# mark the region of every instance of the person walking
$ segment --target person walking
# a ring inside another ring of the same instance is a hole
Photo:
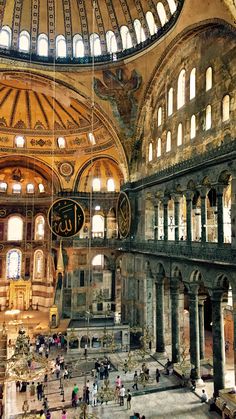
[[[51,414],[49,410],[47,410],[46,415],[46,419],[51,419]]]
[[[92,393],[92,406],[96,406],[97,404],[97,387],[95,383],[93,384]]]
[[[132,387],[134,389],[138,390],[138,376],[137,371],[135,371],[133,379],[134,383]]]
[[[36,388],[37,392],[37,397],[39,401],[41,401],[43,396],[43,387],[42,383],[38,383]]]
[[[160,371],[157,367],[156,372],[156,382],[159,383],[160,375]]]
[[[63,409],[62,412],[61,419],[67,419],[67,413],[65,409]]]
[[[131,409],[131,397],[132,399],[131,394],[129,388],[127,391],[127,409]]]
[[[201,399],[200,397],[201,401],[201,403],[207,403],[208,399],[208,396],[204,389],[202,389]]]
[[[119,395],[120,401],[120,406],[123,406],[124,405],[125,389],[123,384],[120,389]]]

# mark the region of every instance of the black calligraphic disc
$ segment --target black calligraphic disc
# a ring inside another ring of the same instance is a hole
[[[51,206],[48,212],[48,223],[51,230],[54,234],[58,236],[63,238],[75,236],[80,231],[83,226],[85,218],[83,209],[77,202],[71,199],[66,198],[62,198],[54,202]]]
[[[128,197],[125,192],[120,192],[120,194],[118,198],[117,207],[117,216],[118,228],[119,234],[121,238],[126,238],[128,235],[130,231],[131,219],[131,209],[130,202]]]

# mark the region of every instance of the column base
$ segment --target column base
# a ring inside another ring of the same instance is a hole
[[[156,359],[157,360],[159,360],[165,358],[166,361],[167,355],[166,350],[162,351],[164,352],[157,352],[157,351],[152,354],[152,357]]]

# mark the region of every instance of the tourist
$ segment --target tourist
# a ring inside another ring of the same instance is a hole
[[[160,375],[160,371],[157,367],[156,372],[156,382],[159,383]]]
[[[117,387],[121,388],[121,380],[120,376],[117,376],[116,380],[115,381],[116,388]]]
[[[27,390],[27,382],[22,381],[24,382],[21,383],[21,387],[20,392],[26,392]]]
[[[89,398],[90,396],[90,391],[88,386],[86,386],[85,393],[85,401],[88,406],[90,402]]]
[[[130,391],[128,388],[127,395],[127,409],[131,409],[131,396]]]
[[[33,381],[30,387],[30,396],[33,397],[34,397],[36,392],[36,388],[34,383]]]
[[[20,381],[16,381],[16,391],[20,391],[21,385]]]
[[[128,364],[126,359],[125,358],[124,365],[124,369],[125,375],[128,371]]]
[[[72,407],[76,408],[77,407],[77,403],[78,397],[73,388],[72,393],[72,398],[71,396],[72,402]]]
[[[207,403],[208,399],[207,393],[206,393],[204,389],[202,389],[201,399],[201,403]]]
[[[138,390],[138,376],[137,371],[135,371],[133,379],[134,383],[132,387],[134,389]]]
[[[94,367],[98,374],[100,367],[100,363],[98,359],[97,357]]]
[[[119,404],[119,399],[120,387],[116,386],[115,391],[115,403]]]
[[[62,412],[61,419],[67,419],[67,413],[65,409],[63,409]]]
[[[46,417],[43,410],[41,409],[39,414],[39,418],[42,419],[46,419]]]
[[[68,379],[69,377],[69,373],[67,367],[68,366],[65,366],[64,373],[64,379]]]
[[[120,406],[123,406],[124,404],[125,390],[124,385],[122,385],[119,392],[120,402]]]
[[[58,364],[55,365],[55,370],[56,378],[59,379],[60,373],[60,365]]]
[[[42,383],[38,383],[36,388],[37,392],[37,397],[39,401],[41,401],[43,396],[43,388]]]
[[[49,407],[47,398],[44,398],[43,405],[44,410],[46,410],[47,411]]]
[[[46,415],[46,419],[51,419],[51,414],[49,410],[47,410]]]
[[[93,384],[92,393],[92,406],[96,406],[97,404],[97,388],[96,383]]]
[[[100,368],[100,380],[103,380],[104,378],[104,371],[105,371],[103,363],[101,363]]]
[[[64,368],[64,356],[61,355],[59,359],[59,361],[60,369],[63,370]]]

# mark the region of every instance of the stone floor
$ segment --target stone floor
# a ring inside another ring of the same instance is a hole
[[[149,419],[162,418],[180,418],[178,419],[187,418],[191,419],[198,418],[220,418],[216,413],[208,412],[208,405],[200,403],[199,396],[202,388],[197,388],[196,393],[192,393],[189,389],[181,388],[179,379],[174,375],[168,377],[164,375],[164,371],[162,366],[165,362],[166,356],[171,355],[167,349],[167,354],[163,357],[159,359],[160,363],[150,357],[145,360],[150,370],[151,379],[144,389],[140,384],[138,392],[134,392],[131,388],[134,368],[130,374],[124,374],[122,367],[127,353],[119,353],[110,356],[113,364],[120,372],[114,371],[110,374],[110,383],[113,388],[115,380],[118,373],[121,377],[126,389],[130,388],[132,391],[132,404],[130,412],[125,407],[121,407],[114,402],[110,402],[106,405],[100,406],[93,408],[89,406],[89,417],[100,419],[123,419],[130,418],[134,411],[138,411]],[[80,408],[75,410],[70,408],[71,398],[71,394],[74,383],[78,383],[80,396],[82,396],[82,389],[87,378],[92,383],[93,378],[89,375],[73,378],[63,383],[65,402],[62,402],[62,396],[59,387],[60,382],[53,376],[49,378],[45,393],[48,394],[49,406],[52,411],[52,419],[61,419],[61,410],[54,411],[56,407],[62,408],[66,406],[68,414],[68,419],[80,418]],[[22,417],[22,408],[23,402],[26,398],[31,408],[38,411],[42,408],[42,404],[38,400],[30,398],[29,391],[26,393],[16,393],[15,383],[7,383],[5,419],[13,419]],[[46,313],[32,312],[21,313],[20,317],[30,333],[37,331],[43,333],[47,330],[48,316]],[[229,351],[226,355],[226,386],[232,386],[234,381],[233,356],[233,350],[231,347]],[[206,357],[211,364],[212,354],[212,344],[211,333],[206,334]],[[210,380],[205,382],[205,389],[210,397],[213,392],[213,382]],[[13,339],[17,329],[16,325],[8,325],[8,330],[9,334]],[[156,384],[155,379],[155,370],[158,366],[161,370],[160,384]],[[9,324],[9,319],[0,312],[0,323],[4,320]],[[139,365],[134,369],[140,370],[142,362],[139,358]],[[62,324],[60,330],[66,329],[67,324]],[[51,357],[55,358],[57,354],[52,352]],[[26,417],[36,418],[36,415]],[[95,361],[91,359],[92,364]]]

